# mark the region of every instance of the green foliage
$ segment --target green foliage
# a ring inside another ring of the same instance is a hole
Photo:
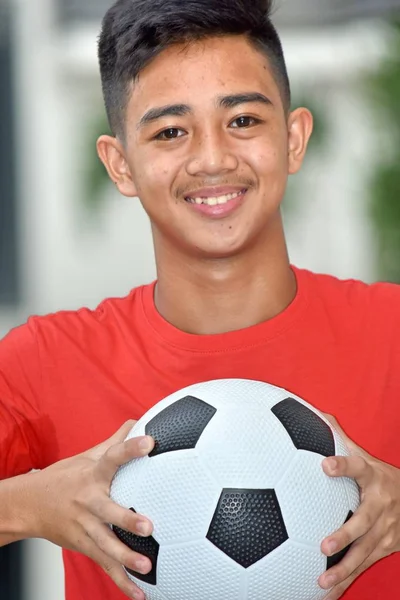
[[[322,151],[326,145],[326,141],[329,136],[329,125],[327,117],[323,109],[323,102],[321,101],[310,93],[305,97],[296,100],[295,106],[303,106],[307,108],[311,111],[314,120],[313,131],[309,144],[308,150],[308,154],[314,155]]]
[[[371,202],[370,211],[378,242],[377,266],[379,278],[388,281],[400,283],[400,165],[400,152],[397,152],[397,163],[382,165],[374,175],[371,187]]]
[[[379,278],[389,281],[400,283],[400,23],[396,21],[393,25],[393,37],[390,42],[389,54],[377,71],[367,81],[367,94],[376,117],[376,121],[373,125],[377,128],[377,148],[378,162],[375,170],[372,174],[370,186],[370,213],[378,244],[377,267]]]

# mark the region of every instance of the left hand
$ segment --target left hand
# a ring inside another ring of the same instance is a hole
[[[331,477],[347,477],[354,478],[360,487],[361,497],[361,504],[349,521],[333,534],[323,540],[321,547],[323,553],[328,556],[335,554],[351,544],[352,546],[343,559],[319,578],[319,585],[324,589],[332,588],[325,600],[338,600],[357,577],[376,562],[400,550],[400,470],[373,457],[359,447],[347,437],[334,418],[329,415],[324,415],[330,422],[342,437],[351,455],[347,457],[339,456],[327,458],[323,462],[324,473]]]

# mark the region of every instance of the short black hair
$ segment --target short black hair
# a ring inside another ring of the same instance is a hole
[[[271,20],[272,0],[117,0],[104,17],[98,45],[98,53],[103,94],[108,119],[113,135],[124,136],[125,124],[125,113],[128,102],[131,85],[137,78],[141,70],[165,49],[174,44],[195,42],[210,37],[236,35],[245,35],[254,46],[268,57],[275,78],[279,87],[285,111],[290,109],[291,96],[289,80],[280,38]]]

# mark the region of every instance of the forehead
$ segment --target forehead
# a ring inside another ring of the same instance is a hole
[[[248,90],[266,93],[273,99],[279,99],[279,91],[274,79],[267,56],[257,49],[243,36],[226,36],[207,39],[186,44],[176,44],[164,50],[141,72],[133,87],[130,104],[134,113],[157,104],[167,104],[185,101],[191,104],[204,103],[222,94],[240,92]]]

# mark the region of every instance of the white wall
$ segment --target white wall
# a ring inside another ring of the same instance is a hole
[[[53,0],[15,0],[18,73],[16,84],[19,95],[19,180],[21,200],[21,239],[23,255],[24,304],[19,311],[0,314],[0,335],[31,313],[42,313],[84,305],[95,306],[104,296],[125,294],[132,287],[156,277],[149,226],[138,201],[121,199],[110,186],[103,191],[107,198],[95,220],[90,220],[81,205],[83,160],[87,151],[85,137],[87,119],[101,104],[95,54],[96,31],[79,31],[62,38],[54,29]],[[326,31],[317,38],[309,32],[295,35],[286,31],[283,36],[294,89],[314,87],[332,118],[330,145],[321,155],[310,159],[303,174],[293,183],[298,189],[296,200],[301,206],[288,221],[289,246],[293,262],[299,265],[339,275],[373,279],[371,235],[365,216],[365,178],[370,162],[371,128],[364,126],[365,112],[356,94],[357,75],[381,53],[380,31],[373,26],[359,26],[339,35]],[[59,550],[44,542],[29,541],[27,545],[26,600],[61,600],[63,596],[63,577]]]
[[[371,171],[371,150],[374,146],[373,139],[373,129],[364,125],[371,117],[355,96],[351,82],[332,82],[326,82],[324,89],[326,96],[326,106],[331,116],[332,122],[330,128],[330,147],[326,148],[322,155],[312,156],[303,173],[291,183],[292,189],[298,187],[294,202],[301,203],[301,207],[295,207],[295,213],[292,218],[289,210],[287,229],[289,250],[294,262],[312,270],[331,273],[342,278],[357,278],[372,282],[375,277],[374,263],[375,249],[371,225],[366,213],[368,200],[368,184]]]

